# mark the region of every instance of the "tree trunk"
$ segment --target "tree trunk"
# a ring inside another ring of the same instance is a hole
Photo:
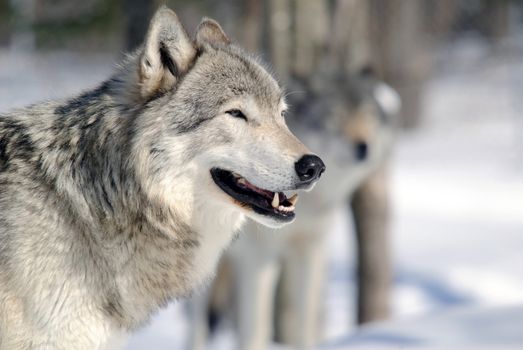
[[[0,46],[6,46],[9,44],[9,40],[11,35],[11,29],[10,16],[12,16],[10,5],[8,0],[0,0]]]
[[[331,59],[334,64],[341,72],[350,73],[358,72],[362,67],[367,66],[371,63],[373,59],[371,50],[372,46],[370,40],[369,21],[371,20],[369,10],[369,3],[365,0],[337,0],[335,8],[333,12],[333,20],[332,33],[330,41],[330,47]]]
[[[494,42],[498,41],[509,34],[509,1],[507,0],[488,1],[484,0],[483,3],[483,7],[482,22],[486,36]]]
[[[262,47],[262,39],[261,35],[263,26],[263,22],[264,4],[259,0],[247,0],[245,3],[245,19],[243,23],[244,28],[243,32],[242,45],[248,50],[252,52],[259,52]]]
[[[126,20],[125,27],[126,25],[125,40],[125,48],[127,51],[131,51],[137,48],[143,41],[148,28],[148,23],[154,12],[156,5],[156,1],[150,0],[123,0],[123,12],[126,16]]]
[[[294,14],[295,18],[292,66],[292,70],[293,76],[305,79],[311,79],[313,74],[318,70],[327,47],[329,24],[330,26],[328,7],[326,1],[310,0],[300,0],[294,2]]]
[[[370,0],[371,25],[370,32],[374,55],[377,59],[377,68],[381,77],[395,88],[401,96],[402,102],[402,110],[400,115],[399,126],[409,129],[417,127],[421,123],[422,105],[421,97],[424,85],[430,72],[431,62],[428,50],[427,36],[423,24],[423,1],[413,0],[409,1],[403,0]]]
[[[269,0],[268,17],[266,23],[268,26],[268,37],[267,48],[271,55],[271,64],[280,78],[288,82],[291,63],[291,53],[292,41],[290,28],[292,19],[290,8],[290,0]]]

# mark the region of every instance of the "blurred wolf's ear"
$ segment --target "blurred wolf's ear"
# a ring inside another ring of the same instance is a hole
[[[196,50],[176,14],[166,6],[162,6],[156,13],[151,20],[139,62],[140,91],[143,98],[148,98],[159,92],[167,90],[175,86],[178,80],[187,72],[194,62],[196,55]]]
[[[400,96],[396,90],[387,84],[383,82],[378,82],[374,88],[374,97],[377,102],[382,109],[387,115],[392,116],[396,115],[401,109],[402,102]]]
[[[209,18],[204,17],[198,27],[196,33],[196,44],[198,48],[202,48],[206,45],[216,46],[217,45],[227,46],[231,43],[230,40],[224,32],[220,25],[215,21]]]

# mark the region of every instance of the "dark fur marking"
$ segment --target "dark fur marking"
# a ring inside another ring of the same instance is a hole
[[[0,172],[6,171],[9,167],[9,156],[6,150],[7,145],[7,141],[3,136],[0,140]]]
[[[111,295],[111,296],[107,298],[106,302],[103,306],[103,310],[108,316],[113,317],[117,319],[122,319],[124,318],[123,309],[117,299],[118,297],[115,295]]]
[[[174,61],[169,53],[165,43],[161,42],[159,51],[162,64],[165,68],[166,66],[170,72],[174,77],[178,77],[179,73],[178,69]]]
[[[0,123],[1,129],[3,132],[2,138],[0,142],[0,154],[4,164],[10,159],[18,158],[27,162],[31,160],[34,154],[35,150],[32,138],[30,136],[26,127],[19,122],[7,119],[3,119]]]
[[[247,91],[247,89],[245,87],[231,86],[230,89],[233,94],[237,96],[245,94]]]
[[[16,147],[17,152],[20,158],[24,159],[26,161],[30,161],[32,157],[34,154],[35,150],[33,142],[30,136],[24,133],[18,136],[14,143],[14,147]]]
[[[174,124],[174,128],[177,133],[182,134],[196,130],[198,128],[204,123],[210,120],[212,118],[208,118],[206,119],[202,118],[195,122],[188,124],[190,123],[178,123]]]
[[[149,152],[151,156],[156,157],[160,156],[165,153],[165,150],[156,147],[152,147]]]
[[[109,176],[110,182],[110,184],[111,190],[116,191],[114,192],[118,191],[118,187],[116,183],[115,178],[112,173],[112,171]]]
[[[190,239],[184,239],[176,241],[175,240],[175,245],[183,249],[188,249],[195,248],[200,246],[200,242],[198,240]]]
[[[114,209],[108,194],[105,188],[106,187],[102,185],[101,188],[102,193],[102,197],[105,203],[107,208],[112,212],[110,213],[114,213]]]
[[[89,102],[100,98],[100,96],[108,92],[109,88],[109,82],[105,82],[94,90],[86,92],[78,97],[74,98],[70,100],[65,104],[56,108],[54,113],[60,116],[70,117],[70,116],[75,114],[78,116],[85,116],[86,111],[90,106]]]

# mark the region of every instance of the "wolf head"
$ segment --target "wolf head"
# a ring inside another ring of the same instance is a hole
[[[304,83],[297,82],[293,89],[307,91],[307,94],[292,94],[290,102],[294,110],[288,120],[291,130],[302,140],[320,153],[328,167],[329,171],[314,192],[306,195],[312,198],[316,208],[327,206],[346,199],[365,178],[384,162],[391,148],[394,130],[395,117],[400,108],[401,102],[397,93],[389,86],[377,78],[371,68],[365,67],[359,71],[348,74],[325,74],[310,80],[307,86],[299,86]]]
[[[133,147],[140,159],[138,171],[148,192],[159,198],[167,198],[177,209],[181,206],[188,219],[196,220],[201,215],[217,215],[209,210],[209,204],[216,210],[226,208],[233,212],[241,212],[264,225],[279,226],[293,220],[295,198],[286,198],[284,191],[312,187],[325,169],[323,162],[309,151],[287,128],[284,117],[286,106],[282,89],[274,78],[254,59],[232,43],[215,20],[204,19],[197,29],[195,39],[191,40],[173,11],[163,7],[153,17],[143,46],[126,65],[121,90],[126,105],[139,105],[136,129],[140,134]]]

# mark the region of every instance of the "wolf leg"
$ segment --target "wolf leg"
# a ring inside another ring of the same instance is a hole
[[[283,285],[282,292],[288,295],[283,296],[286,301],[286,310],[281,326],[281,340],[287,344],[291,344],[300,349],[306,349],[313,348],[321,336],[322,302],[325,283],[326,264],[325,247],[325,238],[321,232],[309,234],[298,235],[291,241],[285,261]]]
[[[207,320],[207,313],[209,305],[212,286],[206,286],[206,288],[199,291],[192,296],[188,303],[190,322],[190,328],[187,349],[196,350],[205,350],[208,339],[209,331]]]
[[[273,306],[275,287],[280,270],[280,264],[276,254],[271,237],[265,233],[251,236],[247,234],[238,242],[240,246],[236,251],[241,250],[240,254],[236,255],[234,264],[236,280],[237,312],[238,348],[242,350],[266,350],[272,334]]]

